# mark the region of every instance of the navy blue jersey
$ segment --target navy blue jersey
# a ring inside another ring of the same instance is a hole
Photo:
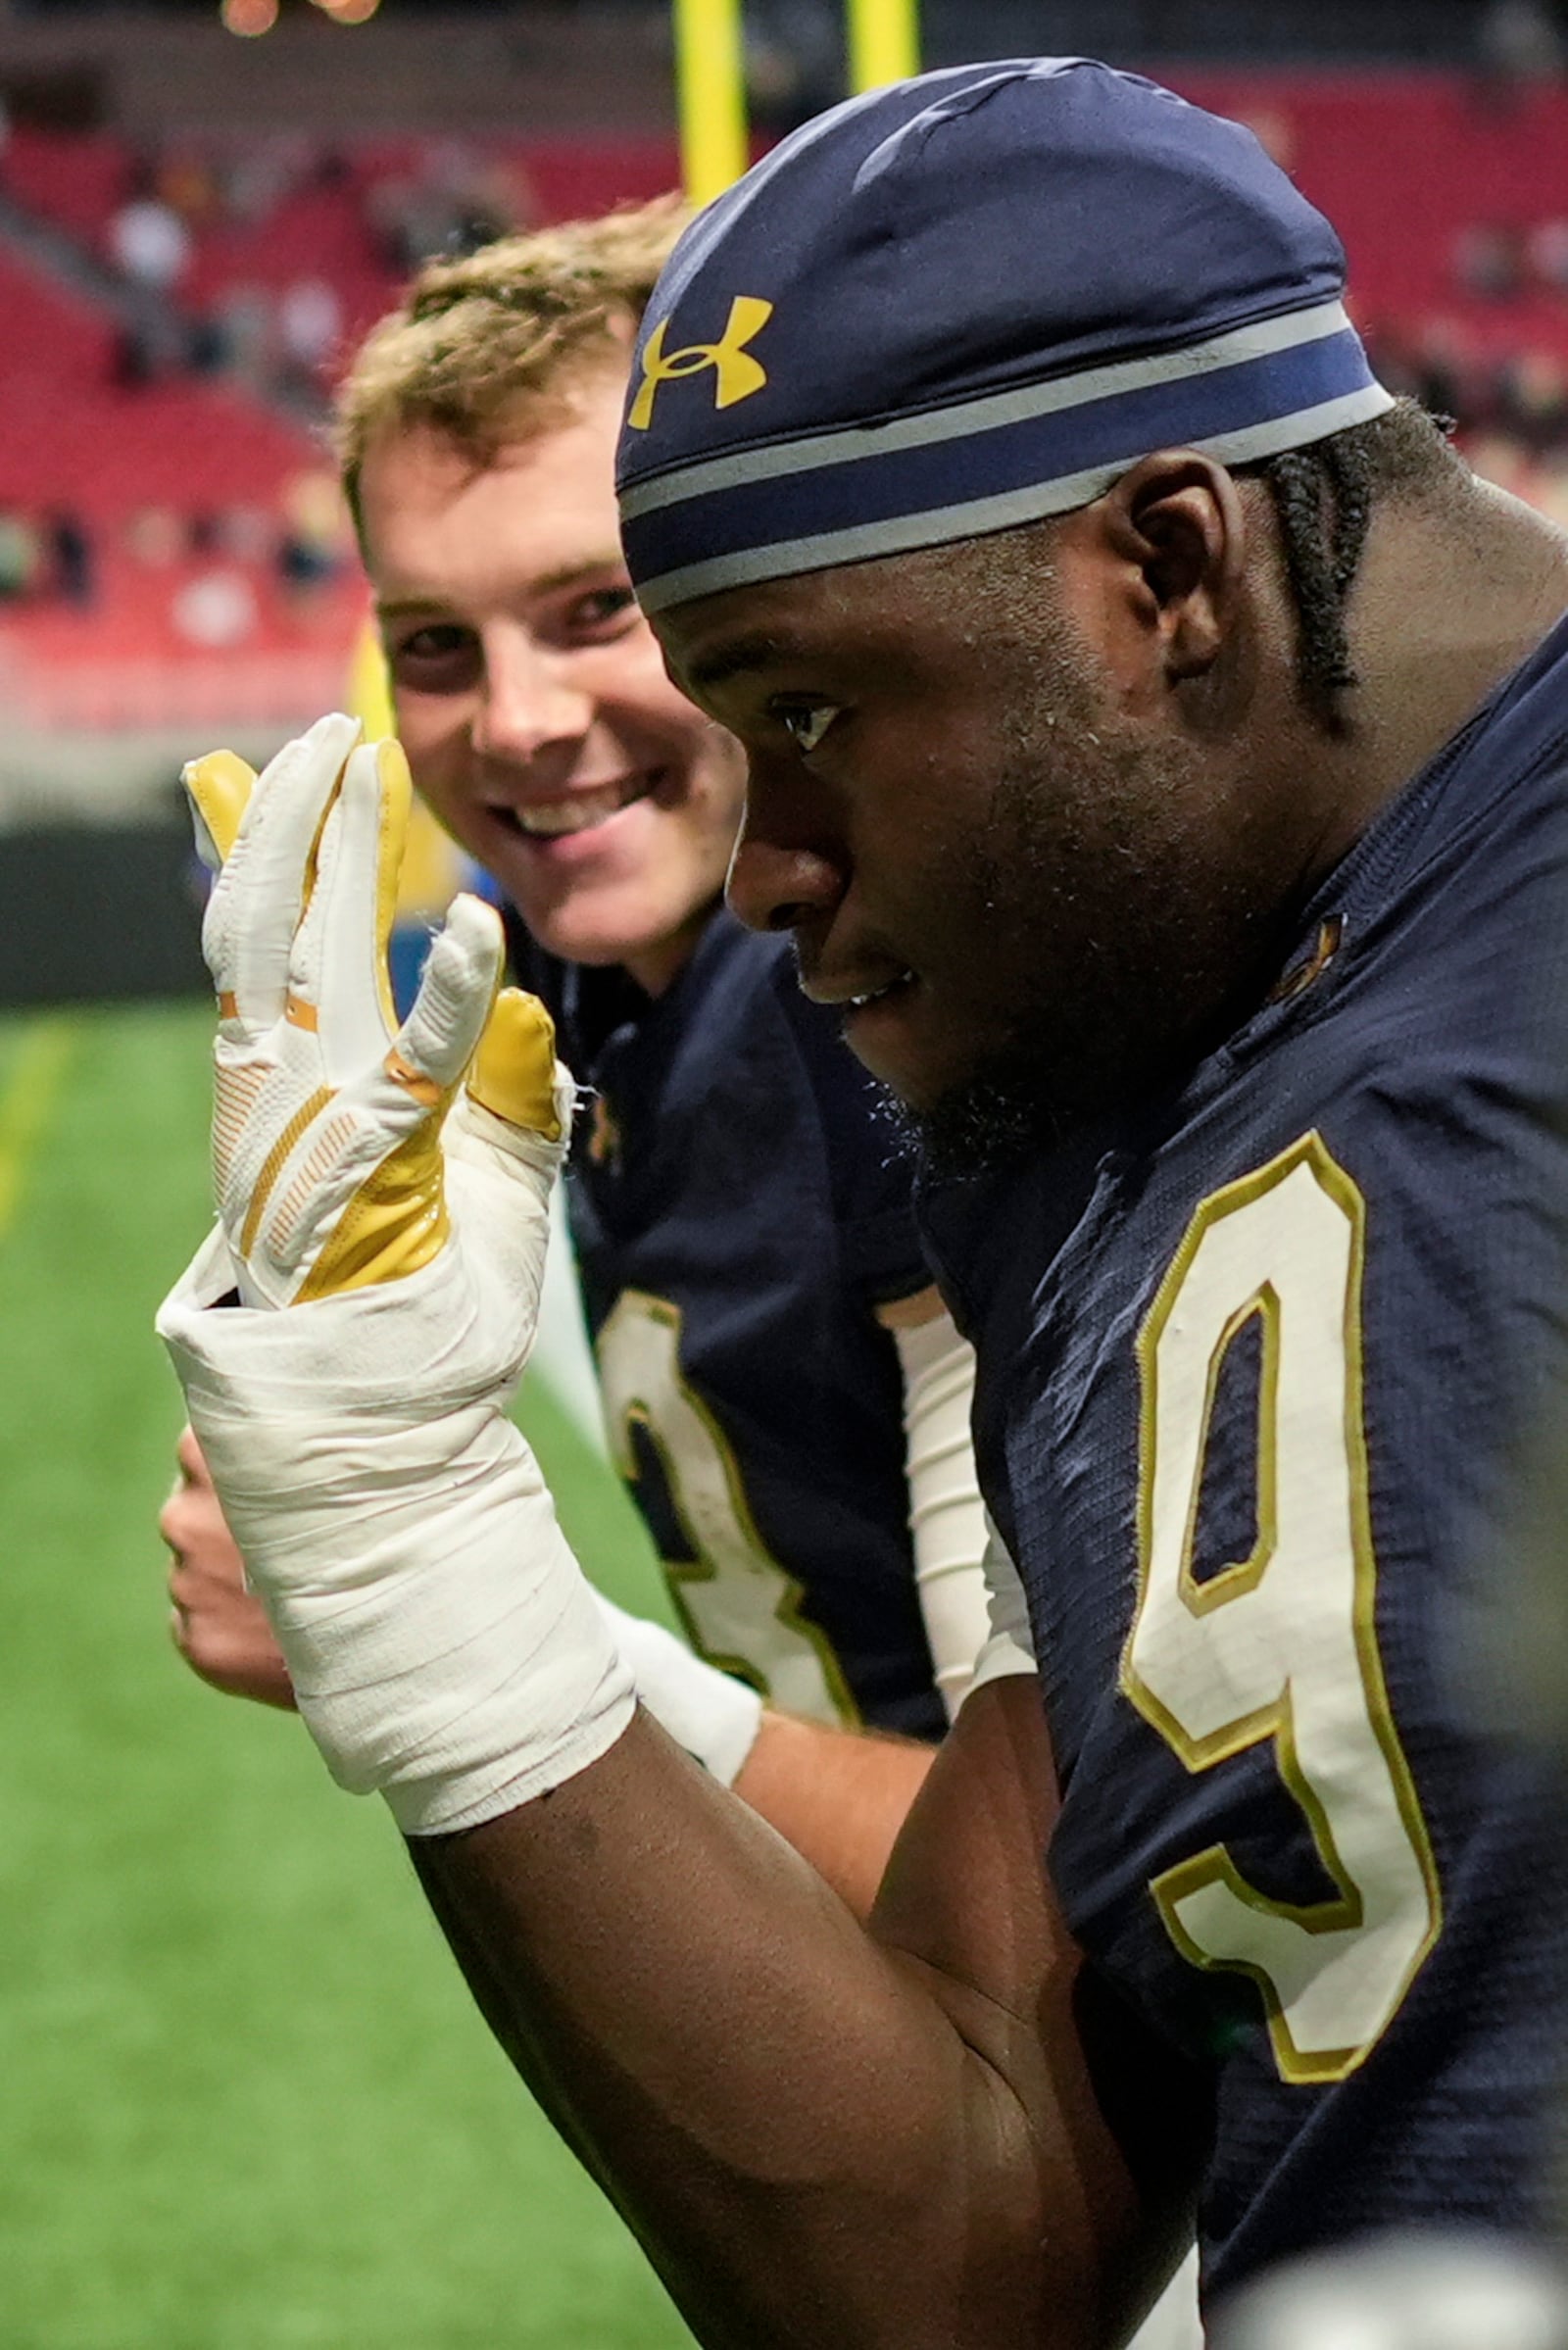
[[[1544,1769],[1488,1725],[1466,1667],[1516,1591],[1506,1572],[1522,1426],[1561,1349],[1568,940],[1568,621],[1385,809],[1316,898],[1281,983],[1253,1017],[1172,1092],[1067,1160],[953,1185],[924,1203],[947,1290],[981,1357],[975,1421],[981,1482],[1026,1585],[1064,1799],[1049,1861],[1066,1918],[1100,1979],[1195,2069],[1213,2117],[1200,2218],[1208,2289],[1227,2288],[1261,2264],[1380,2226],[1442,2222],[1528,2228],[1543,2218],[1545,2135],[1560,2099],[1565,1927]]]
[[[930,1285],[913,1223],[909,1178],[865,1075],[842,1046],[833,1017],[802,997],[786,941],[752,935],[720,909],[671,987],[652,1001],[622,971],[567,965],[543,955],[513,921],[514,965],[556,1015],[564,1058],[593,1094],[580,1114],[568,1175],[569,1219],[616,1459],[649,1525],[695,1645],[791,1711],[937,1738],[945,1726],[913,1578],[898,1353],[874,1309]]]

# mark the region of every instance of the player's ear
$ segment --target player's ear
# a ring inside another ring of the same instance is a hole
[[[1235,620],[1246,561],[1246,521],[1241,495],[1227,468],[1194,450],[1150,455],[1127,472],[1101,501],[1102,524],[1113,551],[1133,572],[1142,624],[1154,633],[1166,681],[1175,684],[1206,675],[1217,661]]]

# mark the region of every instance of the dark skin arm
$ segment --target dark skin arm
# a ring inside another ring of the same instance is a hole
[[[1057,1916],[1040,1860],[1055,1795],[1036,1687],[1016,1679],[979,1692],[937,1760],[902,1836],[868,1931],[780,1837],[683,1757],[644,1715],[600,1763],[551,1795],[463,1835],[413,1846],[419,1874],[492,2029],[628,2218],[702,2342],[753,2350],[788,2345],[1094,2350],[1120,2342],[1159,2284],[1179,2237],[1184,2181],[1135,2187],[1128,2161],[1102,2119],[1076,2025],[1082,1964]]]

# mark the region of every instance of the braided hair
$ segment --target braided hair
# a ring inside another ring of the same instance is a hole
[[[1439,479],[1453,480],[1461,469],[1446,439],[1451,421],[1433,417],[1403,399],[1387,416],[1306,447],[1285,452],[1245,469],[1265,482],[1274,506],[1287,579],[1298,619],[1297,673],[1301,703],[1329,733],[1344,734],[1349,726],[1339,697],[1358,682],[1348,640],[1347,610],[1365,545],[1376,496],[1431,487]]]

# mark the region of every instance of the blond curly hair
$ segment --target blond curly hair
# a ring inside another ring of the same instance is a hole
[[[688,216],[679,198],[671,196],[592,219],[500,240],[466,258],[429,262],[414,279],[401,305],[369,331],[336,396],[333,439],[346,496],[358,527],[360,476],[369,446],[383,431],[424,426],[445,435],[479,465],[490,464],[505,445],[561,420],[576,377],[614,357],[640,318],[663,264]]]

